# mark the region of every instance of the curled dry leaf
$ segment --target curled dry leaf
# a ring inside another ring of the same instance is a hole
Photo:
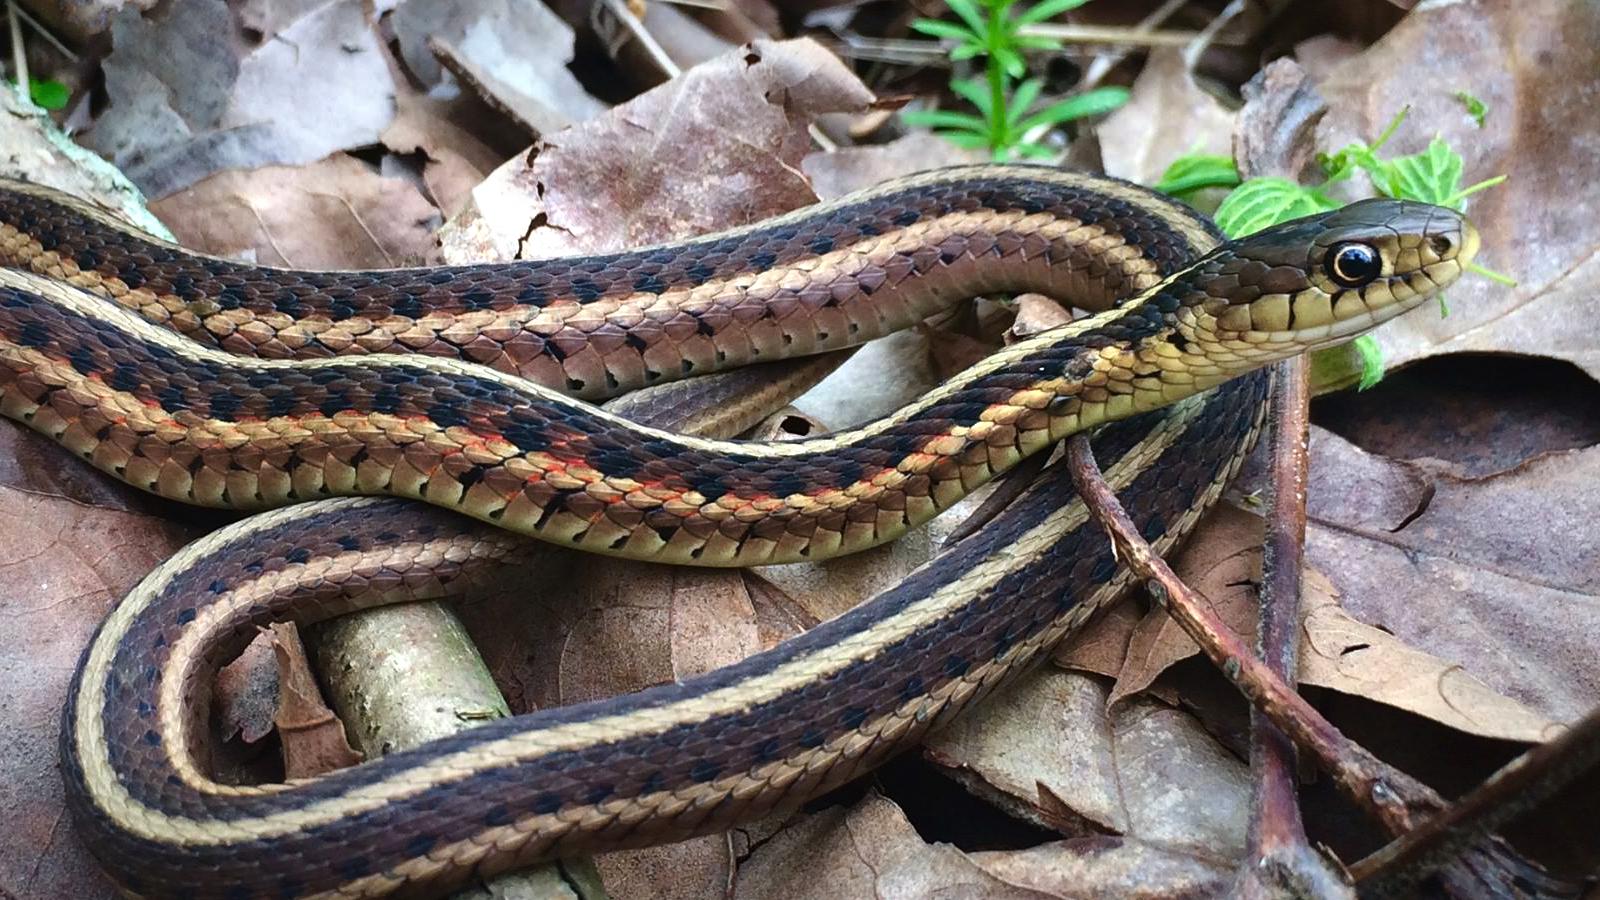
[[[950,770],[973,791],[1022,818],[1069,835],[1113,833],[1186,858],[1208,860],[1222,872],[1244,847],[1249,791],[1245,767],[1208,735],[1193,717],[1154,701],[1134,700],[1107,711],[1108,687],[1098,678],[1046,668],[1021,680],[925,742],[925,756]]]
[[[1548,737],[1554,722],[1517,699],[1503,695],[1462,669],[1451,656],[1437,657],[1380,628],[1359,621],[1341,608],[1338,592],[1319,571],[1307,569],[1302,604],[1303,646],[1298,677],[1302,683],[1354,695],[1422,716],[1467,733],[1504,740],[1537,741]],[[1252,636],[1256,625],[1263,522],[1257,515],[1226,505],[1216,510],[1174,561],[1175,571],[1210,602],[1217,613],[1239,633]],[[1192,640],[1161,609],[1152,610],[1128,636],[1128,650],[1110,699],[1113,704],[1150,687],[1164,671],[1199,652]],[[1351,484],[1350,509],[1367,511],[1385,508],[1368,479],[1344,479],[1318,455],[1313,462],[1312,508],[1319,504],[1317,484]],[[1401,491],[1413,488],[1409,482],[1402,482]],[[1358,555],[1349,564],[1363,566]],[[1171,685],[1181,695],[1182,685]]]
[[[811,143],[806,126],[821,112],[862,110],[873,100],[871,93],[834,57],[811,40],[783,42],[757,42],[697,68],[578,127],[544,139],[527,155],[504,164],[473,193],[474,204],[450,225],[442,239],[445,258],[452,262],[541,257],[642,246],[757,221],[815,200],[798,165]]]
[[[383,177],[362,162],[342,153],[304,166],[263,168],[219,173],[151,204],[151,210],[169,224],[183,246],[217,255],[246,257],[264,265],[300,268],[384,268],[425,262],[434,249],[433,232],[440,214],[407,180]]]
[[[112,102],[83,139],[88,146],[107,156],[150,196],[163,196],[224,169],[249,169],[267,164],[306,164],[340,150],[374,144],[394,115],[394,94],[381,47],[358,0],[334,0],[283,7],[294,14],[286,19],[262,19],[250,26],[231,5],[200,0],[180,0],[145,16],[130,6],[120,11],[113,22],[113,51],[104,64],[106,88]]]
[[[343,725],[323,700],[296,628],[292,623],[275,623],[271,626],[272,646],[278,669],[279,702],[274,722],[282,740],[285,777],[289,779],[307,778],[359,763],[363,757],[349,746]]]
[[[1399,154],[1422,151],[1436,132],[1464,158],[1464,185],[1505,173],[1507,182],[1469,199],[1467,210],[1484,237],[1479,260],[1516,278],[1521,284],[1511,289],[1480,278],[1464,279],[1450,290],[1448,318],[1422,309],[1374,333],[1391,367],[1435,354],[1468,351],[1512,352],[1552,356],[1574,362],[1592,376],[1600,376],[1600,341],[1595,340],[1593,287],[1600,275],[1600,216],[1595,215],[1593,173],[1600,170],[1600,148],[1592,138],[1600,129],[1600,111],[1587,90],[1600,66],[1600,5],[1552,0],[1421,5],[1367,51],[1335,67],[1320,88],[1331,110],[1319,129],[1318,147],[1334,151],[1352,140],[1374,140],[1397,111],[1410,106],[1409,120],[1385,149]],[[1487,106],[1480,129],[1456,95],[1464,90]]]
[[[736,900],[800,900],[846,897],[935,897],[1038,898],[1041,894],[1011,885],[989,873],[953,846],[925,843],[895,803],[873,792],[850,809],[833,808],[799,819],[757,847],[740,868],[730,896]]]
[[[571,28],[539,0],[474,0],[462,3],[436,3],[408,0],[395,7],[391,20],[405,65],[425,86],[439,83],[441,63],[492,106],[511,117],[532,134],[544,135],[586,120],[604,111],[605,105],[588,94],[566,65],[573,60],[574,34]]]
[[[1593,526],[1600,513],[1600,446],[1539,455],[1511,469],[1481,477],[1460,476],[1447,465],[1425,460],[1405,464],[1369,454],[1320,429],[1312,436],[1315,456],[1309,494],[1308,558],[1341,590],[1346,608],[1357,618],[1388,630],[1409,645],[1454,662],[1472,676],[1557,722],[1572,721],[1600,703],[1600,668],[1593,650],[1600,642],[1600,535]],[[1363,492],[1350,492],[1346,486],[1363,481],[1399,498],[1375,505],[1362,502]],[[1451,692],[1452,706],[1462,698]]]

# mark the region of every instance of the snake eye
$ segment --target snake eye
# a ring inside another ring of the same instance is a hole
[[[1325,269],[1328,276],[1340,287],[1354,289],[1362,287],[1378,277],[1382,270],[1382,259],[1372,246],[1360,243],[1335,244],[1326,258]]]

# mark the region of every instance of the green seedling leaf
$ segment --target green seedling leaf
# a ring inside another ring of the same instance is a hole
[[[1218,225],[1229,238],[1240,238],[1280,222],[1337,208],[1337,203],[1317,190],[1303,187],[1289,180],[1280,178],[1256,178],[1245,181],[1221,203],[1214,218]]]

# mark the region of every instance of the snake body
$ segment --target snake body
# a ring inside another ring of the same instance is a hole
[[[0,189],[0,255],[31,272],[0,270],[0,409],[136,486],[192,502],[255,508],[342,494],[411,496],[562,545],[642,559],[726,566],[821,558],[892,540],[1053,440],[1104,423],[1096,448],[1137,519],[1163,548],[1181,537],[1234,473],[1259,421],[1265,380],[1239,376],[1277,359],[1348,338],[1434,296],[1476,252],[1477,234],[1456,212],[1398,201],[1368,201],[1222,245],[1202,216],[1122,182],[1028,167],[972,167],[934,172],[729,234],[631,253],[546,263],[384,273],[311,273],[241,267],[132,235],[35,189]],[[134,894],[196,897],[423,894],[539,859],[699,834],[816,796],[886,758],[1016,673],[1115,594],[1123,576],[1059,478],[1035,488],[988,526],[857,610],[733,667],[635,695],[515,717],[303,784],[242,787],[217,784],[205,770],[201,723],[211,673],[265,620],[307,620],[460,587],[526,551],[514,534],[378,498],[331,500],[261,514],[192,545],[147,577],[101,627],[76,678],[63,732],[64,769],[73,817],[109,870]],[[770,444],[688,438],[637,425],[568,398],[761,358],[835,347],[900,327],[968,293],[1039,288],[1106,311],[1009,346],[892,416],[827,438]],[[477,337],[444,343],[536,381],[450,359],[434,341],[422,356],[359,355],[367,346],[324,339],[348,324],[393,335],[467,328],[492,312],[501,350],[474,355]],[[584,350],[558,349],[555,370],[504,349],[555,324],[616,336],[598,369],[562,368]],[[244,316],[285,339],[252,343],[262,353],[359,354],[307,360],[243,359],[175,335],[164,325],[243,350],[219,323]],[[676,369],[653,356],[673,332],[684,355]],[[292,313],[280,297],[304,288]]]

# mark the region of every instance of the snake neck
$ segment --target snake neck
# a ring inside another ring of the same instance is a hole
[[[1152,286],[1218,241],[1207,223],[1178,206],[1112,179],[1028,166],[969,166],[927,173],[756,225],[669,245],[593,256],[467,266],[369,271],[313,271],[266,268],[197,254],[131,230],[82,202],[36,186],[0,181],[0,264],[25,269],[99,293],[154,323],[230,353],[267,358],[322,358],[352,354],[418,352],[486,364],[582,399],[601,399],[647,385],[763,361],[853,346],[903,328],[983,293],[1037,291],[1098,309]]]

